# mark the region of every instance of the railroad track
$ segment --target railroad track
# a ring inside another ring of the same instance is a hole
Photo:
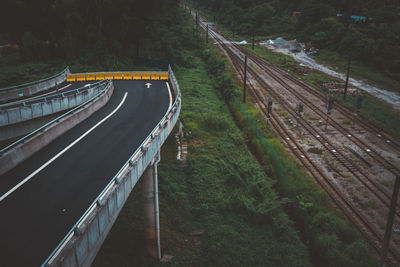
[[[301,86],[314,96],[320,99],[327,105],[327,98],[323,94],[309,86],[302,86],[305,84],[264,60],[249,52],[236,44],[231,44],[241,53],[248,56],[257,66],[265,72],[299,100],[303,102],[307,106],[316,114],[317,114],[322,118],[326,118],[326,113],[292,87],[274,72],[273,70],[279,73],[287,79],[299,85],[301,82]],[[330,118],[327,123],[329,124],[339,132],[346,138],[368,154],[368,156],[374,160],[395,176],[400,175],[400,168],[396,166],[380,155],[377,151],[353,134],[334,119]],[[338,109],[343,112],[348,119],[353,119],[355,116],[351,114],[351,112],[341,106],[337,106]],[[363,122],[362,122],[361,126],[369,129],[378,136],[383,134],[387,137],[387,134],[379,133],[372,127]],[[393,146],[400,146],[398,142],[391,138],[390,141]],[[218,34],[230,41],[232,41],[219,31]],[[359,121],[362,121],[358,118]]]
[[[322,131],[317,127],[312,126],[310,122],[303,118],[299,118],[298,121],[300,125],[332,155],[340,164],[360,182],[388,208],[390,207],[390,203],[391,195],[389,191],[384,189],[380,186],[374,181],[355,163],[348,157],[330,141]],[[274,98],[278,100],[285,108],[293,118],[297,116],[296,110],[279,94],[272,89],[252,68],[248,68],[249,72],[257,81],[264,89],[268,88],[266,91],[274,96]],[[395,213],[400,217],[400,210]]]
[[[376,249],[378,253],[381,251],[382,237],[382,233],[379,233],[377,229],[365,219],[351,203],[347,196],[333,183],[330,180],[326,173],[315,164],[301,145],[296,140],[294,136],[290,133],[279,119],[274,113],[271,113],[271,124],[275,133],[283,139],[292,152],[315,179],[327,192],[332,199],[349,219],[356,225],[359,230],[367,239],[370,244]],[[211,31],[210,33],[219,44],[229,57],[234,67],[239,74],[239,75],[243,76],[243,72],[240,67],[243,61],[238,55],[231,51],[231,49]],[[250,84],[250,91],[254,99],[262,112],[266,115],[266,107],[263,94],[256,90],[252,84]],[[389,252],[388,259],[395,264],[400,264],[400,253],[391,246]],[[252,75],[262,87],[266,85],[254,70],[250,69],[250,75]],[[202,19],[200,19],[200,25],[205,29]]]
[[[391,192],[377,183],[366,174],[366,172],[346,156],[344,152],[334,146],[323,133],[311,125],[308,121],[301,119],[301,124],[306,123],[309,131],[323,147],[329,151],[339,163],[369,190],[388,208],[390,204]],[[335,126],[351,141],[363,149],[363,146],[366,152],[370,152],[370,156],[390,171],[396,175],[400,172],[398,168],[389,162],[375,151],[367,146],[359,139],[351,134],[338,123],[336,121],[330,120],[333,121]],[[231,43],[240,53],[234,53],[238,56],[244,54],[251,58],[253,62],[258,63],[257,67],[264,69],[263,65],[259,63],[261,59],[245,50],[237,44]],[[268,92],[273,94],[277,98],[284,102],[286,107],[293,117],[297,116],[296,111],[272,88],[262,80],[264,88],[269,88]],[[283,86],[288,87],[289,91],[303,101],[305,97],[301,97],[298,92],[285,83],[283,82]],[[316,113],[322,117],[324,117],[324,113],[309,101],[306,101]],[[281,83],[283,81],[276,75],[274,75],[275,80]],[[218,32],[218,35],[230,41],[230,39],[225,37],[223,33]],[[396,211],[397,216],[400,216],[400,211]],[[260,80],[257,74],[255,78]]]
[[[349,130],[345,129],[342,125],[332,118],[327,122],[341,133],[349,140],[355,144],[368,154],[369,156],[377,162],[383,167],[395,175],[400,175],[400,169],[396,166],[391,163],[383,157],[375,150],[360,139],[354,135],[351,134]],[[251,55],[251,59],[256,62],[257,62],[259,67],[260,67],[283,86],[286,89],[292,93],[296,98],[300,100],[314,112],[322,117],[326,116],[325,112],[323,111],[309,100],[303,96],[297,91],[277,75],[270,70],[265,64],[265,61],[261,60],[260,58],[256,57],[250,53],[246,55]],[[318,97],[326,102],[326,97]],[[291,81],[298,80],[292,77]]]
[[[353,111],[349,110],[349,109],[339,105],[335,107],[349,119],[355,121],[358,125],[372,133],[374,133],[377,137],[381,137],[385,139],[384,142],[389,143],[397,149],[400,150],[400,142],[399,142],[389,135],[381,130],[376,128],[370,124],[366,123],[359,117],[355,115]],[[260,59],[271,68],[282,75],[289,80],[293,82],[302,87],[315,96],[322,100],[327,105],[327,100],[325,95],[319,91],[302,81],[292,76],[286,72],[272,65],[264,59]]]
[[[300,123],[302,127],[308,131],[311,136],[312,136],[350,173],[374,195],[380,201],[388,208],[390,205],[391,193],[387,190],[383,188],[373,180],[355,163],[331,142],[321,130],[311,125],[311,123],[303,118],[299,118],[298,122]],[[274,96],[274,98],[278,100],[294,118],[298,116],[294,108],[278,93],[272,88],[262,79],[259,76],[252,68],[248,68],[249,72],[262,86],[266,91]],[[223,41],[219,42],[224,45],[226,52],[239,57],[238,53],[234,53]],[[396,211],[396,215],[400,217],[400,211]],[[217,35],[223,36],[222,32]],[[215,38],[219,38],[215,34]]]

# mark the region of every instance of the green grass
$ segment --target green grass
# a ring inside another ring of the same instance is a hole
[[[255,161],[245,145],[245,140],[236,126],[227,107],[215,89],[215,83],[211,80],[205,63],[198,57],[193,57],[196,67],[190,68],[177,67],[177,77],[182,89],[183,104],[181,118],[185,125],[185,131],[188,141],[189,157],[186,166],[176,160],[170,150],[175,151],[174,137],[170,137],[167,146],[162,149],[162,160],[159,168],[162,241],[164,253],[172,254],[174,258],[168,266],[281,266],[310,266],[306,248],[300,241],[289,219],[282,210],[281,202],[272,188],[273,182]],[[99,254],[94,266],[106,266],[111,262],[115,265],[125,265],[154,266],[159,264],[147,258],[142,249],[135,249],[140,246],[132,243],[129,250],[124,249],[131,243],[130,238],[123,234],[123,229],[134,231],[129,236],[136,239],[138,243],[142,242],[142,222],[139,218],[140,210],[139,197],[140,191],[136,189],[128,203],[135,203],[136,215],[129,206],[123,210]],[[199,248],[194,243],[193,238],[189,233],[196,230],[204,230]]]
[[[254,266],[309,265],[309,259],[315,266],[376,266],[369,249],[354,229],[349,226],[329,201],[327,196],[303,170],[273,135],[260,113],[249,100],[244,107],[237,99],[241,92],[232,80],[233,70],[226,68],[227,64],[216,57],[214,52],[206,50],[201,53],[206,64],[200,60],[198,53],[193,59],[194,68],[178,68],[177,75],[183,94],[183,104],[182,115],[189,144],[189,156],[187,164],[183,165],[173,158],[176,151],[174,139],[169,138],[167,146],[162,149],[163,159],[160,165],[160,195],[163,251],[175,257],[167,266]],[[139,213],[124,209],[98,256],[94,266],[106,266],[110,263],[117,265],[155,266],[160,264],[147,257],[142,247],[142,227]],[[281,204],[295,222],[295,226],[303,243],[307,244],[308,252],[304,249],[285,214],[281,210]],[[194,239],[189,233],[197,230],[204,230],[199,246],[194,245]],[[134,192],[136,201],[136,211],[140,208],[138,187]],[[272,185],[279,193],[279,198],[271,189]],[[137,243],[129,242],[130,237],[137,239]],[[253,157],[257,157],[260,165],[255,163]],[[128,214],[135,219],[130,221]],[[249,147],[253,153],[249,154]]]
[[[362,92],[363,102],[360,112],[360,116],[367,122],[382,130],[398,140],[400,140],[400,112],[393,109],[390,105],[379,99],[367,93]],[[294,76],[301,79],[310,85],[318,89],[318,90],[326,95],[329,93],[323,86],[324,83],[332,81],[342,81],[338,79],[316,70],[310,70],[309,74],[305,75],[298,72],[299,68],[299,63],[289,56],[271,50],[265,47],[260,46],[256,46],[253,51],[248,44],[245,48],[268,61],[272,64],[290,72]],[[348,108],[353,111],[355,111],[355,97],[348,95],[345,101],[341,95],[333,95],[337,103]]]
[[[300,233],[301,239],[308,247],[312,263],[317,266],[375,266],[375,260],[370,254],[370,250],[356,231],[346,223],[341,214],[337,213],[336,207],[332,206],[327,195],[304,170],[299,164],[286,150],[279,140],[275,138],[271,130],[266,124],[264,119],[260,112],[254,105],[251,98],[247,98],[247,104],[243,105],[239,97],[241,85],[239,81],[235,86],[232,99],[227,101],[229,107],[242,131],[246,136],[247,143],[267,175],[276,179],[275,187],[285,202],[285,209],[296,224],[296,228]],[[221,71],[221,76],[230,75],[231,79],[237,76],[231,66],[226,61],[225,66],[229,67]],[[217,52],[220,58],[226,60],[225,56],[221,52]],[[209,60],[208,65],[212,67],[213,60]],[[219,77],[223,81],[225,78]]]

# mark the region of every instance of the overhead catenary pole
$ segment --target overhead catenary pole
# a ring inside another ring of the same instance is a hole
[[[351,61],[351,56],[349,56],[347,70],[345,85],[344,91],[343,98],[346,99],[347,93],[348,84],[350,71]]]
[[[246,88],[247,72],[247,55],[245,56],[244,67],[244,78],[243,85],[244,83],[243,87],[244,85],[243,90],[243,101],[245,104],[246,100]]]
[[[395,212],[397,200],[398,195],[400,186],[400,176],[397,176],[395,182],[393,193],[391,200],[391,203],[388,218],[385,233],[384,240],[383,240],[381,256],[380,261],[380,266],[385,266],[386,256],[390,241],[390,237],[392,232],[392,228],[394,219]]]
[[[209,25],[207,24],[206,38],[206,42],[208,45],[208,41],[209,29]]]

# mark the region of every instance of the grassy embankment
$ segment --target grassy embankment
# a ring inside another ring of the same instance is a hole
[[[234,122],[229,110],[215,88],[216,80],[210,78],[206,63],[197,54],[202,51],[190,51],[192,67],[177,66],[177,77],[182,89],[183,107],[181,117],[185,125],[185,131],[188,142],[189,157],[186,164],[176,160],[176,146],[174,136],[170,136],[163,148],[159,168],[162,241],[164,253],[173,254],[174,258],[168,266],[189,266],[193,265],[204,266],[253,266],[257,265],[278,266],[309,266],[309,261],[306,248],[299,240],[291,222],[282,209],[280,200],[272,188],[273,182],[263,171],[247,149],[244,138]],[[142,239],[143,223],[141,222],[140,185],[134,190],[99,254],[94,266],[125,265],[148,266],[156,266],[160,264],[148,258],[143,250]],[[194,237],[189,234],[193,231],[205,231],[198,239],[201,243],[197,245]]]
[[[238,99],[237,95],[240,91],[236,84],[233,99],[227,102],[239,125],[247,138],[249,146],[268,175],[275,178],[277,182],[275,187],[282,197],[287,198],[286,209],[300,231],[303,240],[308,246],[312,262],[317,265],[332,266],[374,265],[374,261],[371,257],[368,249],[358,234],[338,214],[336,208],[331,205],[325,192],[317,186],[313,180],[304,172],[302,167],[287,153],[280,141],[273,136],[270,128],[266,126],[265,121],[259,111],[250,100],[247,105],[243,106]],[[220,74],[216,69],[212,69],[210,73],[216,74],[218,80],[227,80],[237,76],[229,64],[224,64],[229,68],[223,68]],[[219,65],[213,60],[217,61],[225,57],[219,52],[219,59],[214,59],[211,55],[208,60],[208,66]],[[223,88],[229,87],[228,83]],[[228,71],[230,77],[226,77]]]
[[[234,73],[214,50],[205,49],[201,51],[187,51],[194,65],[189,67],[178,67],[177,75],[183,91],[183,106],[182,115],[189,144],[189,158],[186,166],[175,160],[176,144],[171,136],[162,151],[162,162],[160,166],[160,193],[162,238],[165,252],[175,256],[170,266],[195,265],[249,266],[308,265],[308,259],[302,246],[295,237],[289,222],[280,210],[275,194],[269,189],[273,182],[267,177],[273,177],[284,207],[296,224],[303,242],[307,245],[313,264],[327,266],[371,266],[375,264],[369,249],[364,243],[357,232],[345,222],[330,203],[327,196],[291,157],[265,124],[262,116],[250,101],[244,107],[237,99],[241,92],[233,81]],[[143,228],[140,210],[140,185],[133,193],[97,258],[94,266],[105,266],[111,263],[154,266],[159,264],[144,255],[141,232]],[[189,233],[204,229],[199,246]],[[244,144],[248,145],[260,164],[255,164]],[[295,242],[289,248],[288,240]],[[234,115],[235,125],[230,114]],[[264,171],[260,173],[260,165]],[[290,254],[282,255],[282,251]]]

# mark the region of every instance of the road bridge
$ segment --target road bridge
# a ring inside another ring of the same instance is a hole
[[[172,130],[180,111],[180,93],[175,77],[170,69],[169,80],[151,80],[152,74],[146,79],[135,80],[113,79],[114,91],[111,98],[102,108],[85,120],[63,134],[8,172],[0,176],[0,236],[0,247],[2,264],[6,266],[36,266],[41,264],[55,266],[88,266],[94,258],[130,192],[139,178],[145,174],[148,191],[143,194],[154,201],[146,208],[150,242],[155,241],[151,236],[159,232],[158,224],[157,165],[160,147]]]

